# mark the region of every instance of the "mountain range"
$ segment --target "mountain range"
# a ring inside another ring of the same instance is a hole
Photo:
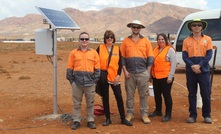
[[[63,9],[77,24],[80,28],[80,30],[76,30],[73,32],[70,30],[58,30],[58,37],[70,37],[77,38],[80,32],[86,31],[94,38],[102,38],[105,30],[111,30],[115,33],[116,37],[124,37],[130,35],[131,31],[126,25],[136,19],[141,21],[146,28],[141,31],[141,35],[142,34],[146,36],[155,35],[162,32],[165,33],[176,34],[179,27],[186,15],[194,12],[201,11],[198,9],[188,8],[154,2],[150,2],[140,6],[129,8],[119,8],[115,7],[105,8],[103,10],[97,11],[89,10],[91,11],[81,11],[77,9],[67,8]],[[43,16],[40,14],[28,14],[23,17],[14,17],[6,18],[0,21],[0,39],[5,39],[30,38],[28,39],[34,38],[35,30],[39,28],[47,28],[50,26],[43,23]]]

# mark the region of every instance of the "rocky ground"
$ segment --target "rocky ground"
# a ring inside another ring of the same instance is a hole
[[[111,125],[106,127],[101,126],[106,117],[100,116],[95,118],[97,129],[92,130],[86,127],[86,120],[82,121],[81,126],[79,130],[71,130],[71,124],[68,120],[62,121],[59,116],[66,113],[71,114],[73,106],[71,95],[71,87],[65,77],[67,59],[70,51],[77,46],[72,43],[58,43],[57,90],[57,96],[54,92],[53,67],[52,59],[43,55],[38,55],[35,53],[34,44],[6,44],[0,43],[0,125],[0,133],[33,134],[45,133],[49,134],[88,133],[112,134],[129,133],[135,133],[139,134],[146,133],[155,133],[159,134],[164,133],[202,134],[211,133],[221,133],[221,85],[220,83],[221,75],[220,71],[216,71],[213,78],[212,91],[212,114],[213,124],[204,124],[201,114],[201,108],[198,109],[198,115],[197,122],[193,124],[187,124],[186,120],[188,117],[188,109],[187,92],[185,84],[185,75],[183,70],[178,69],[175,75],[175,81],[172,88],[173,102],[172,121],[164,123],[160,121],[162,117],[151,118],[151,124],[142,124],[141,117],[139,111],[139,98],[137,92],[135,96],[135,118],[131,127],[120,124],[120,119],[117,108],[115,99],[111,90],[110,94],[111,112],[113,112]],[[148,100],[150,113],[154,110],[154,100],[153,96],[149,96]],[[97,94],[96,97],[95,104],[101,104],[101,99]],[[122,82],[122,89],[124,101],[126,101],[125,90]],[[84,99],[82,110],[84,118],[85,116],[85,101]],[[58,108],[54,108],[54,103],[56,97],[57,99]],[[55,109],[57,109],[58,114],[54,114]],[[91,46],[96,48],[96,43]]]

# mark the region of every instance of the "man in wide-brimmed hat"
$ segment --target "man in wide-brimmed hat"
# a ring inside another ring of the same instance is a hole
[[[127,27],[132,28],[134,24],[135,25],[139,25],[141,29],[142,28],[146,28],[145,27],[139,20],[133,20],[132,22],[127,24]]]
[[[207,27],[208,23],[205,21],[200,20],[202,19],[195,19],[193,20],[192,20],[187,23],[187,28],[190,29],[188,30],[192,32],[192,25],[194,27],[198,27],[196,26],[200,27],[201,26],[202,27],[201,31],[205,30]],[[195,24],[200,24],[198,25]]]
[[[149,125],[150,121],[148,117],[148,105],[147,101],[148,93],[148,82],[150,74],[150,70],[153,63],[153,56],[152,47],[150,41],[146,38],[140,34],[141,29],[143,29],[146,27],[138,20],[133,20],[132,22],[127,24],[127,27],[131,28],[132,34],[123,40],[121,47],[122,60],[122,64],[125,77],[125,81],[126,95],[127,95],[126,104],[127,112],[126,119],[131,122],[134,116],[134,94],[137,86],[140,99],[140,110],[142,118],[143,123]]]
[[[195,19],[191,21],[190,20],[187,24],[187,28],[193,33],[183,41],[182,56],[183,59],[186,64],[186,75],[187,87],[189,92],[188,96],[189,104],[189,118],[187,119],[187,123],[192,123],[196,122],[197,114],[196,102],[196,98],[198,83],[200,88],[200,92],[202,99],[203,104],[202,111],[202,115],[204,118],[204,123],[208,123],[210,124],[212,123],[211,116],[211,87],[210,74],[210,70],[209,61],[211,60],[212,56],[212,41],[210,37],[206,35],[205,35],[201,32],[206,29],[208,23],[199,19]]]

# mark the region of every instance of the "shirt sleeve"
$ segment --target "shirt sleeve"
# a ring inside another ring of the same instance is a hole
[[[122,66],[125,66],[125,41],[123,41],[120,47],[121,57]]]
[[[207,43],[207,48],[205,57],[201,60],[199,64],[201,67],[206,64],[209,64],[207,63],[211,60],[213,52],[212,49],[212,39],[210,37],[206,36],[205,38],[207,39],[205,39]]]
[[[154,62],[153,51],[152,45],[151,44],[149,40],[147,38],[147,49],[146,47],[147,51],[147,55],[148,53],[147,58],[147,66],[152,66]]]
[[[187,44],[189,36],[188,38],[184,39],[183,43],[182,52],[182,58],[185,63],[189,66],[195,65],[194,64],[190,59],[188,55]]]
[[[174,49],[172,48],[170,48],[167,55],[169,62],[170,60],[171,65],[170,72],[168,78],[171,79],[173,78],[175,73],[177,61],[176,60],[176,54]]]
[[[98,53],[95,51],[95,55],[94,60],[95,58],[94,68],[95,66],[94,75],[94,83],[97,83],[98,79],[99,81],[100,75],[100,62]]]

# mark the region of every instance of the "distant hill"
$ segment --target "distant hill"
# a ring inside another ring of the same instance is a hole
[[[58,37],[78,37],[78,34],[83,31],[87,31],[93,38],[102,38],[105,30],[109,29],[115,32],[117,37],[123,37],[127,36],[131,33],[130,29],[126,27],[127,24],[135,19],[139,20],[147,27],[140,32],[146,36],[151,35],[162,32],[175,34],[177,31],[181,23],[185,16],[191,13],[201,11],[197,9],[187,8],[171,5],[154,2],[151,2],[144,5],[131,8],[106,8],[102,10],[98,11],[86,11],[84,12],[77,9],[69,8],[65,8],[64,11],[79,25],[81,29],[73,32],[69,30],[62,30],[58,31]],[[40,28],[45,28],[50,27],[46,24],[43,24],[43,18],[40,14],[28,14],[23,17],[12,17],[4,19],[0,21],[0,39],[9,38],[34,38],[35,29]]]

